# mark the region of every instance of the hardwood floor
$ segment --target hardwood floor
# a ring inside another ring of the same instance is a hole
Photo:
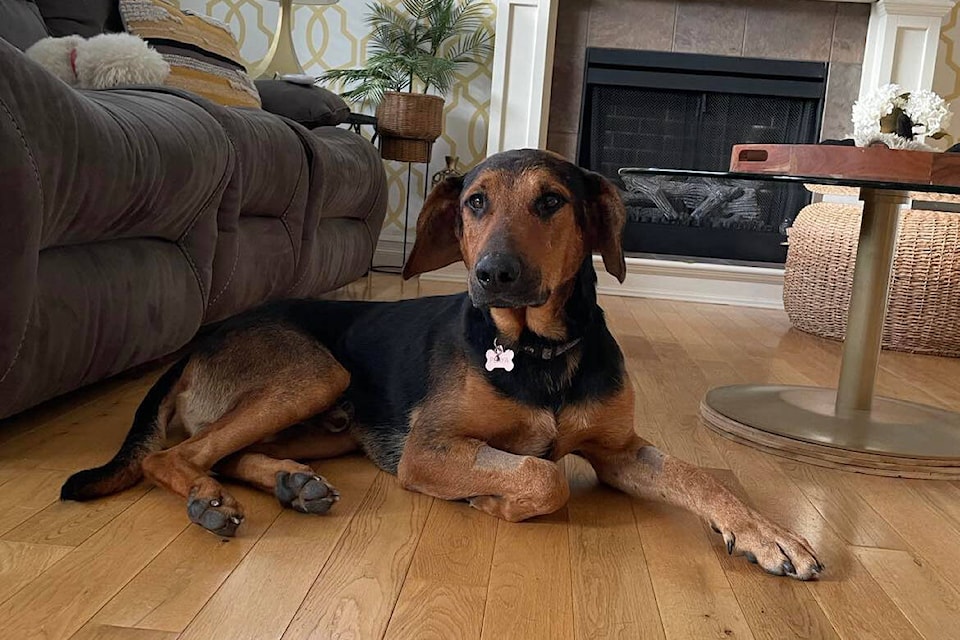
[[[401,490],[395,480],[356,456],[318,464],[344,496],[328,517],[309,516],[282,509],[272,497],[241,486],[234,489],[249,515],[237,538],[225,542],[188,523],[182,500],[145,485],[88,505],[57,502],[59,485],[70,472],[108,459],[125,433],[134,410],[158,370],[125,375],[0,424],[0,639],[61,638],[109,640],[361,638],[671,638],[957,638],[960,630],[960,484],[940,481],[909,481],[854,475],[786,461],[724,440],[698,424],[697,405],[708,386],[749,381],[832,384],[838,372],[839,345],[795,332],[781,312],[638,299],[604,298],[608,320],[624,349],[637,391],[637,430],[667,451],[704,466],[765,513],[811,540],[828,570],[819,582],[803,583],[771,577],[741,559],[728,557],[718,536],[691,515],[664,506],[637,501],[598,486],[589,467],[575,458],[563,461],[573,489],[570,505],[554,515],[520,524],[503,523],[459,503],[442,502]],[[960,360],[883,353],[879,391],[960,410]],[[338,292],[335,297],[390,299],[444,292],[445,286],[374,275]]]

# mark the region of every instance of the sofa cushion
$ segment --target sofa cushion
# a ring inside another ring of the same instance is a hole
[[[0,0],[0,37],[22,50],[26,49],[42,38],[47,37],[48,33],[38,8],[32,1],[22,0]]]
[[[308,128],[338,125],[345,121],[350,112],[348,105],[340,96],[326,89],[313,85],[307,86],[280,80],[263,79],[255,82],[262,101],[263,110],[286,117]]]
[[[70,35],[78,35],[87,38],[103,33],[119,32],[123,30],[117,0],[35,0],[51,35],[58,37]]]
[[[44,400],[166,355],[186,344],[199,328],[204,308],[204,296],[195,281],[191,260],[176,243],[156,239],[138,238],[55,248],[40,253],[36,271],[37,282],[24,335],[15,337],[20,348],[0,385],[0,416],[10,415]]]
[[[260,97],[243,64],[236,38],[227,25],[212,18],[181,9],[166,0],[120,0],[119,4],[122,20],[127,31],[142,38],[162,55],[172,69],[165,84],[192,92],[222,105],[229,106],[260,107]]]

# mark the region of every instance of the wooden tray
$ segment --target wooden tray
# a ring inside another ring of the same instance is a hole
[[[880,181],[890,184],[889,188],[897,188],[897,184],[960,187],[960,154],[919,151],[893,150],[880,146],[866,148],[831,145],[796,145],[742,144],[733,146],[730,170],[736,172],[831,178],[836,179]]]

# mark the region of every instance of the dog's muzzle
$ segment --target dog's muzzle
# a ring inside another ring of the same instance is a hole
[[[475,306],[482,307],[511,308],[542,305],[546,299],[540,290],[540,279],[539,274],[526,267],[518,256],[509,253],[491,252],[480,257],[473,269],[470,289],[471,297]]]

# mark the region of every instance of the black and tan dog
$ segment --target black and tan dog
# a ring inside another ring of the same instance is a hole
[[[822,570],[808,543],[750,509],[703,471],[665,454],[634,434],[634,391],[618,347],[597,304],[592,252],[600,252],[607,270],[622,281],[626,271],[620,241],[626,211],[611,183],[543,151],[523,150],[494,155],[460,179],[449,179],[431,192],[418,221],[416,242],[403,274],[407,278],[463,259],[469,271],[469,293],[388,303],[294,300],[273,304],[234,318],[161,377],[138,408],[132,428],[115,457],[106,466],[74,474],[62,488],[63,499],[86,500],[128,488],[143,477],[185,498],[190,519],[215,533],[232,536],[243,519],[243,508],[209,472],[237,479],[274,493],[283,504],[303,512],[325,513],[339,497],[334,488],[300,461],[331,457],[359,448],[408,489],[448,500],[467,500],[475,508],[513,522],[552,512],[564,506],[570,491],[557,461],[569,453],[586,457],[602,481],[635,496],[664,500],[697,512],[724,536],[728,551],[741,553],[772,573],[810,580]],[[166,432],[179,424],[190,437],[163,450]]]

